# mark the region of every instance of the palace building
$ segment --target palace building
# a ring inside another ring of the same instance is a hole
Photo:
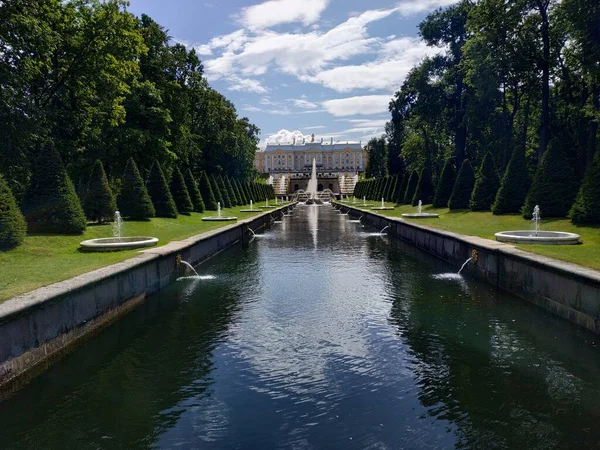
[[[301,189],[305,190],[311,175],[313,158],[316,162],[318,185],[318,190],[330,189],[336,194],[350,195],[353,191],[359,174],[365,170],[367,155],[360,142],[332,141],[324,142],[322,138],[319,142],[315,142],[313,134],[309,142],[304,140],[287,143],[267,143],[265,150],[257,150],[255,157],[255,167],[260,173],[270,175],[269,180],[274,186],[276,193],[281,196],[293,193]]]

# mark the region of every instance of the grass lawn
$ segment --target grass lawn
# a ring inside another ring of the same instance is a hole
[[[510,215],[496,216],[488,212],[473,212],[468,210],[450,211],[446,208],[434,208],[430,205],[423,206],[423,212],[434,212],[440,214],[439,219],[405,219],[409,221],[462,234],[481,237],[495,240],[494,234],[499,231],[520,230],[527,230],[532,228],[531,222],[518,215]],[[542,218],[540,230],[573,232],[581,236],[582,245],[516,245],[518,248],[535,253],[561,260],[567,261],[600,270],[600,227],[586,227],[573,225],[568,219],[546,219]],[[375,211],[381,214],[393,217],[399,217],[403,213],[418,212],[416,207],[401,205],[392,210]],[[380,202],[368,202],[380,206]],[[385,206],[395,206],[391,202]],[[359,205],[349,205],[359,207]]]
[[[112,236],[112,223],[102,225],[90,225],[82,235],[75,236],[55,235],[28,235],[21,246],[13,250],[0,252],[0,302],[19,294],[133,257],[139,250],[134,249],[120,252],[88,253],[79,251],[79,244],[82,240]],[[125,236],[153,236],[159,239],[158,247],[171,241],[183,239],[233,223],[234,222],[202,222],[202,216],[217,215],[213,210],[202,214],[194,213],[189,216],[180,215],[177,219],[156,218],[146,222],[123,222],[123,232]],[[247,218],[260,214],[238,212],[246,207],[223,209],[223,215],[233,215],[241,219]]]

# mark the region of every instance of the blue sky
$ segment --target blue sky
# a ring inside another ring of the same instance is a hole
[[[280,0],[258,1],[244,0],[130,0],[130,10],[136,14],[146,13],[168,30],[173,40],[195,49],[202,59],[210,84],[234,103],[240,115],[246,116],[262,130],[262,145],[270,136],[273,141],[291,140],[291,134],[286,131],[276,134],[280,130],[298,130],[305,135],[315,134],[317,138],[364,141],[381,134],[388,116],[387,105],[392,95],[400,86],[408,71],[425,56],[437,53],[439,49],[427,48],[417,37],[417,24],[430,12],[439,7],[451,4],[457,0]]]

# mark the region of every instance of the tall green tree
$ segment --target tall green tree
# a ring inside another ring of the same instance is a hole
[[[155,209],[157,217],[175,218],[178,216],[177,207],[169,189],[166,180],[159,162],[155,161],[151,168],[147,184],[147,189]]]
[[[472,211],[483,211],[490,210],[500,186],[500,180],[491,154],[488,152],[485,156],[477,172],[475,183],[469,204]]]
[[[374,138],[369,141],[366,148],[367,154],[366,176],[378,178],[384,177],[388,175],[388,151],[387,144],[384,137]]]
[[[0,176],[0,250],[8,250],[16,247],[22,244],[25,238],[26,232],[26,223],[7,182]]]
[[[185,170],[184,175],[186,186],[190,195],[190,198],[193,205],[193,211],[200,213],[204,212],[206,208],[203,198],[198,185],[190,169],[189,168]]]
[[[86,215],[89,220],[100,222],[106,219],[111,219],[117,209],[116,204],[116,200],[109,185],[101,160],[96,160],[88,182],[83,204]]]
[[[155,210],[145,185],[134,160],[130,158],[127,163],[125,169],[122,179],[121,193],[118,197],[118,206],[122,216],[134,220],[147,220],[155,216]]]
[[[170,191],[176,205],[178,213],[188,215],[195,209],[193,204],[183,176],[181,172],[177,166],[175,166],[170,183]]]
[[[204,201],[205,206],[207,210],[217,211],[217,202],[212,186],[211,182],[208,176],[205,172],[202,172],[199,179],[199,184],[198,182],[200,192]]]

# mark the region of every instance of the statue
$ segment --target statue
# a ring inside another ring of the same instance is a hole
[[[315,135],[316,134],[312,133],[311,138],[311,143],[313,143],[315,139]]]

